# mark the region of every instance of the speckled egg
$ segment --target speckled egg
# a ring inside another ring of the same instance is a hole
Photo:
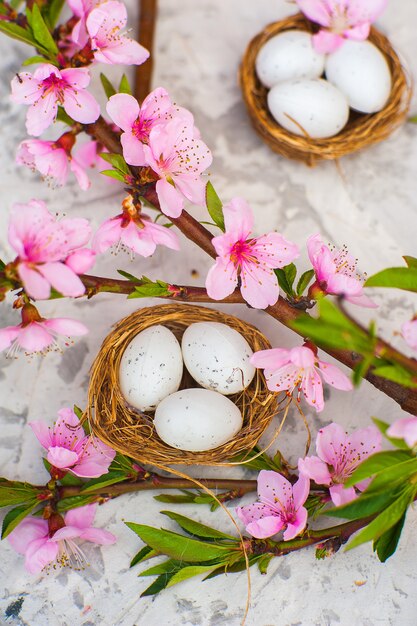
[[[324,55],[317,52],[313,47],[311,34],[304,31],[290,30],[281,33],[269,39],[259,52],[256,61],[256,74],[263,85],[269,88],[278,83],[297,78],[318,78],[323,74],[325,59]]]
[[[210,450],[222,445],[233,438],[242,427],[242,416],[238,407],[230,400],[223,395],[213,391],[197,388],[180,390],[162,400],[156,410],[154,420],[156,432],[163,441],[174,448],[193,452]]]
[[[272,115],[279,124],[289,131],[297,135],[318,139],[331,137],[339,133],[347,123],[349,116],[349,107],[346,96],[333,85],[325,80],[320,79],[308,80],[301,79],[286,82],[275,85],[269,92],[267,97],[268,107]]]
[[[160,401],[167,396],[178,390],[181,381],[183,370],[183,363],[180,345],[174,334],[167,328],[161,325],[156,325],[147,328],[134,337],[125,350],[121,359],[119,373],[119,381],[121,392],[129,404],[142,411],[154,410]]]
[[[189,373],[202,387],[213,390],[225,395],[237,393],[241,391],[249,385],[253,378],[256,370],[249,360],[253,352],[245,338],[234,329],[224,324],[215,322],[197,322],[189,326],[184,333],[182,340],[182,350],[184,362]]]

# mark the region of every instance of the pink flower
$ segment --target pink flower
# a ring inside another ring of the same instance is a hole
[[[52,429],[47,426],[45,422],[38,420],[29,423],[41,445],[48,451],[47,460],[55,468],[70,471],[77,476],[92,478],[99,477],[108,472],[109,467],[115,456],[115,451],[92,435],[86,435],[77,417],[71,408],[63,408],[58,413],[59,417]]]
[[[413,320],[406,322],[402,325],[402,334],[404,339],[407,343],[412,349],[417,350],[417,319],[413,319]]]
[[[75,16],[79,18],[72,30],[71,36],[72,40],[79,48],[83,48],[87,44],[89,37],[86,27],[86,21],[88,16],[91,11],[99,2],[99,0],[68,0],[68,5]]]
[[[205,205],[205,184],[201,177],[202,172],[208,168],[212,161],[212,154],[206,145],[197,137],[194,125],[181,116],[171,120],[166,124],[153,127],[149,134],[148,145],[143,146],[146,162],[160,178],[155,185],[161,209],[165,214],[171,217],[178,217],[182,212],[185,197],[196,205]]]
[[[71,336],[80,336],[85,334],[89,331],[82,323],[68,318],[59,318],[47,319],[40,317],[36,308],[32,305],[26,305],[22,310],[22,323],[15,326],[10,326],[0,329],[0,351],[9,349],[8,356],[16,353],[19,349],[23,349],[26,354],[37,353],[44,353],[52,349],[59,349],[59,345],[56,340],[56,336],[61,335],[67,337],[66,344],[68,346],[68,341]]]
[[[137,42],[129,38],[120,32],[125,28],[127,21],[127,14],[126,7],[120,2],[111,0],[100,4],[89,13],[86,22],[87,31],[91,39],[91,47],[96,61],[109,64],[139,65],[146,61],[149,56],[149,51],[147,50]]]
[[[407,418],[403,418],[395,422],[387,431],[387,435],[394,438],[403,439],[410,448],[414,448],[417,444],[417,417],[409,417]]]
[[[91,79],[87,68],[57,70],[55,66],[48,64],[43,64],[36,69],[33,75],[28,72],[21,72],[11,81],[12,93],[11,97],[14,102],[29,105],[26,121],[27,133],[38,137],[56,118],[58,105],[62,106],[68,115],[75,120],[84,124],[95,122],[100,114],[100,107],[92,95],[85,90]]]
[[[375,21],[384,10],[388,0],[296,0],[297,4],[306,17],[324,27],[313,38],[314,46],[319,53],[331,53],[342,45],[344,39],[365,40],[369,35],[371,23]]]
[[[345,246],[340,250],[331,248],[323,243],[319,234],[310,236],[307,242],[308,254],[316,275],[316,280],[319,287],[324,293],[334,295],[344,295],[349,302],[366,307],[376,307],[372,300],[363,294],[363,288],[364,277],[359,274],[356,268],[357,260],[350,256]]]
[[[90,504],[68,511],[64,517],[65,525],[51,534],[47,520],[41,518],[27,517],[9,534],[8,539],[12,547],[19,553],[25,555],[25,569],[32,574],[37,574],[50,564],[55,562],[54,566],[58,565],[71,567],[77,570],[84,569],[87,564],[83,553],[74,540],[79,539],[102,545],[107,545],[116,543],[116,537],[110,532],[92,526],[97,505]]]
[[[266,378],[268,388],[275,392],[286,391],[289,396],[298,388],[298,399],[302,390],[308,404],[315,408],[317,412],[321,412],[324,407],[322,377],[324,381],[337,389],[347,391],[352,389],[352,384],[348,377],[335,366],[327,362],[319,360],[314,351],[305,345],[289,349],[277,348],[255,352],[250,361],[256,368],[264,368],[264,374]]]
[[[33,200],[26,204],[15,204],[12,209],[10,219],[8,236],[10,244],[18,254],[16,261],[17,269],[20,278],[28,295],[35,299],[46,299],[50,297],[51,286],[61,293],[66,296],[75,297],[82,295],[85,291],[85,287],[77,274],[81,274],[91,268],[94,262],[95,252],[81,247],[90,239],[91,231],[87,220],[79,218],[66,218],[59,221],[47,210],[45,203],[39,200]]]
[[[367,458],[381,449],[381,434],[375,426],[371,426],[365,429],[358,430],[349,436],[340,425],[333,423],[319,431],[316,441],[316,449],[318,456],[307,457],[299,460],[298,466],[301,473],[317,483],[329,486],[330,495],[335,506],[339,506],[356,498],[356,492],[354,487],[344,488],[343,483],[348,479],[359,464]],[[360,491],[365,490],[371,480],[368,479],[357,484],[356,488]]]
[[[174,109],[168,94],[165,89],[157,88],[148,95],[140,106],[133,96],[126,94],[114,94],[107,103],[107,112],[113,121],[124,131],[121,136],[121,141],[123,149],[123,156],[128,164],[138,166],[147,165],[143,148],[143,144],[148,142],[150,131],[155,127],[165,123],[172,118]],[[192,118],[191,114],[187,115]]]
[[[33,170],[37,170],[47,179],[55,181],[60,186],[64,185],[68,179],[69,169],[73,172],[81,189],[86,190],[91,186],[83,164],[84,157],[84,153],[89,144],[81,147],[75,155],[71,155],[71,149],[66,149],[60,139],[58,141],[26,140],[19,145],[16,158],[16,163],[29,167]]]
[[[223,207],[226,233],[213,238],[212,242],[218,255],[214,266],[209,270],[206,281],[206,288],[210,297],[216,300],[220,300],[232,293],[238,284],[245,300],[254,308],[265,308],[269,305],[275,304],[279,297],[279,284],[273,268],[281,268],[290,263],[299,255],[298,247],[285,239],[282,235],[273,232],[257,238],[251,238],[251,233],[253,226],[253,216],[251,210],[246,201],[240,198],[236,198]]]
[[[137,210],[132,201],[132,197],[127,197],[123,203],[123,212],[119,215],[105,221],[99,228],[94,236],[92,244],[94,250],[100,254],[106,251],[110,246],[123,244],[127,248],[144,257],[147,257],[153,254],[157,245],[164,245],[174,250],[179,250],[179,243],[177,235],[169,229],[153,222],[150,217]]]
[[[236,509],[237,515],[246,526],[246,531],[256,538],[261,539],[271,537],[285,528],[283,537],[285,541],[291,540],[302,532],[306,525],[308,514],[306,509],[303,505],[308,497],[310,482],[305,476],[300,476],[299,480],[293,485],[278,472],[262,470],[258,477],[258,498],[259,502]]]

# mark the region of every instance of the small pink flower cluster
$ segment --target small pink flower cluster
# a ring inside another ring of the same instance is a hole
[[[316,441],[317,456],[308,457],[299,460],[298,465],[300,475],[298,481],[293,485],[283,476],[277,472],[262,470],[258,477],[258,503],[236,508],[237,515],[245,525],[247,530],[253,537],[262,539],[270,537],[284,529],[283,540],[288,541],[301,534],[306,528],[308,513],[304,505],[309,494],[310,480],[329,489],[330,498],[335,506],[339,506],[357,498],[357,491],[365,490],[370,481],[363,481],[353,487],[345,488],[344,483],[362,461],[381,449],[381,435],[376,427],[372,426],[348,435],[340,425],[333,423],[319,430]]]

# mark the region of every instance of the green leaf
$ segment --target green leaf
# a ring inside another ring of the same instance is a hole
[[[408,123],[409,122],[417,124],[417,115],[415,116],[413,116],[408,119]]]
[[[78,496],[73,496],[60,500],[57,505],[58,512],[65,512],[71,509],[77,508],[94,502],[98,496],[95,495],[76,495]]]
[[[175,504],[194,503],[196,496],[195,494],[188,495],[168,494],[160,494],[153,497],[156,501],[164,503]]]
[[[302,296],[305,290],[306,290],[315,274],[314,270],[312,269],[304,272],[301,276],[297,283],[296,292],[298,296]]]
[[[407,461],[392,466],[377,474],[366,490],[366,493],[372,493],[379,492],[383,490],[391,489],[397,485],[401,485],[410,480],[413,476],[417,475],[417,459],[414,458]]]
[[[59,480],[59,483],[63,486],[79,486],[83,485],[83,480],[80,478],[68,472],[63,478]]]
[[[0,30],[10,37],[28,44],[32,46],[38,47],[37,43],[31,34],[28,29],[24,29],[16,24],[10,22],[6,22],[1,20],[0,23]]]
[[[372,540],[376,540],[396,524],[404,515],[410,503],[412,502],[414,493],[414,486],[405,489],[400,496],[381,513],[348,544],[346,550],[352,549],[362,544]]]
[[[213,539],[239,541],[231,535],[227,534],[195,521],[177,513],[169,511],[161,511],[161,514],[165,515],[176,522],[184,531],[191,535],[204,539],[208,538]]]
[[[128,299],[140,298],[145,297],[161,297],[170,295],[168,288],[168,284],[161,281],[157,281],[154,283],[148,283],[139,286],[135,286],[134,291],[128,295]]]
[[[122,155],[119,154],[103,152],[104,153],[100,153],[100,157],[121,172],[125,174],[130,174],[130,171]]]
[[[267,453],[259,454],[260,450],[256,445],[253,449],[239,453],[229,460],[234,463],[241,462],[244,467],[255,471],[266,470],[273,470],[281,473],[283,469],[282,456],[279,451],[278,451],[272,459]],[[252,461],[252,457],[254,457]]]
[[[159,552],[172,558],[189,562],[195,562],[215,560],[224,556],[231,550],[228,547],[211,544],[195,540],[173,532],[162,529],[157,529],[152,527],[134,523],[126,522],[127,526],[141,538],[143,542]]]
[[[58,49],[56,44],[43,18],[40,10],[37,4],[35,2],[32,6],[31,26],[35,40],[39,44],[44,48],[50,53],[54,55],[58,54]]]
[[[110,81],[106,76],[105,74],[101,73],[100,74],[100,79],[104,92],[108,99],[117,93],[116,89],[114,87]]]
[[[117,271],[121,276],[125,278],[131,282],[151,282],[153,281],[149,281],[146,277],[142,277],[141,279],[123,270],[118,269]]]
[[[60,16],[63,7],[66,0],[49,0],[47,6],[45,18],[51,30],[53,30]]]
[[[140,572],[139,577],[158,576],[164,574],[174,573],[180,569],[184,564],[180,561],[172,559],[169,559],[165,561]]]
[[[372,455],[366,459],[361,463],[344,483],[348,487],[353,486],[361,481],[378,473],[387,468],[402,462],[410,460],[410,454],[404,451],[383,451]]]
[[[40,491],[30,484],[17,481],[10,481],[4,478],[0,478],[0,507],[11,506],[29,501],[35,499]]]
[[[368,278],[365,284],[368,287],[379,287],[396,288],[413,292],[417,292],[417,267],[412,266],[410,267],[399,267],[386,269]]]
[[[145,597],[155,595],[161,591],[166,588],[170,580],[174,574],[174,572],[170,574],[163,574],[156,579],[144,592],[142,592],[140,597]]]
[[[366,492],[362,493],[358,498],[342,506],[326,510],[324,514],[328,516],[352,520],[364,518],[377,513],[382,510],[394,500],[395,500],[398,494],[395,491],[394,493],[385,491],[381,493],[368,495]]]
[[[56,120],[65,124],[69,126],[73,126],[74,122],[72,119],[61,106],[58,106],[58,108]]]
[[[257,561],[259,572],[263,575],[267,574],[267,571],[269,564],[273,557],[273,555],[267,554],[261,556],[261,558]]]
[[[110,177],[124,183],[126,182],[126,178],[123,174],[116,170],[103,170],[99,172],[101,173],[100,174]]]
[[[82,494],[87,493],[95,491],[101,490],[108,486],[125,481],[127,477],[126,473],[122,471],[109,471],[109,472],[97,478],[88,481],[82,489]]]
[[[7,513],[3,521],[1,538],[3,539],[7,537],[18,525],[22,520],[30,514],[37,505],[39,505],[39,500],[33,498],[33,500],[15,508],[14,508]]]
[[[403,256],[403,258],[409,268],[417,268],[417,258],[410,256],[406,256]]]
[[[366,376],[375,359],[372,353],[363,358],[353,369],[352,381],[355,386],[358,386]]]
[[[198,575],[206,573],[214,570],[216,566],[212,564],[213,565],[196,565],[183,567],[176,572],[174,574],[170,579],[167,585],[169,587],[188,579]]]
[[[159,555],[160,554],[148,546],[144,546],[133,558],[130,563],[130,567],[132,567],[139,563],[150,559],[155,557]]]
[[[22,63],[22,66],[28,66],[34,64],[40,63],[44,63],[46,62],[51,63],[51,62],[48,58],[48,60],[44,57],[37,55],[25,59]]]
[[[209,214],[213,221],[224,233],[225,227],[223,211],[223,206],[221,201],[211,182],[209,181],[206,186],[206,203]]]
[[[393,555],[396,550],[399,541],[406,516],[406,512],[395,525],[389,529],[374,542],[373,548],[377,553],[379,560],[384,563],[387,559]]]
[[[405,387],[412,388],[417,388],[417,383],[415,377],[408,371],[406,369],[395,363],[391,364],[382,366],[374,368],[372,373],[375,375],[397,383]]]
[[[409,446],[407,445],[403,439],[394,438],[387,435],[387,431],[391,425],[377,418],[371,417],[374,423],[386,439],[395,447],[404,450],[409,450]]]
[[[130,86],[129,81],[126,75],[124,73],[119,84],[118,92],[121,93],[125,93],[131,95],[132,95],[132,90]]]
[[[281,288],[288,296],[292,297],[295,295],[293,289],[293,284],[296,274],[296,269],[295,265],[291,263],[283,268],[279,268],[274,270]]]

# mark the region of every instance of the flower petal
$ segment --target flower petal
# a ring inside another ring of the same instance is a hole
[[[249,236],[253,228],[253,212],[244,198],[236,197],[223,206],[223,211],[226,233],[232,235],[235,241],[248,239]]]
[[[46,538],[41,538],[32,542],[28,547],[26,552],[25,565],[26,569],[32,574],[40,573],[44,567],[53,561],[57,558],[59,549],[57,544]]]
[[[41,323],[32,322],[29,324],[22,328],[17,338],[18,344],[29,353],[34,352],[41,352],[46,348],[52,344],[54,340],[52,335],[45,329]]]
[[[246,531],[252,535],[253,537],[261,539],[270,537],[276,534],[281,531],[285,524],[280,517],[276,516],[268,517],[262,518],[257,521],[249,523],[246,527]]]
[[[250,359],[251,364],[258,368],[273,370],[277,370],[284,365],[288,364],[289,360],[289,350],[281,348],[274,348],[272,349],[263,350],[255,352]]]
[[[221,300],[234,292],[237,284],[237,271],[235,265],[230,261],[217,257],[215,264],[210,269],[207,275],[205,284],[208,295],[215,300]]]
[[[79,529],[84,530],[92,526],[96,514],[97,504],[94,503],[79,507],[70,510],[65,514],[64,521],[67,526],[73,526]]]
[[[72,466],[76,463],[78,459],[78,455],[73,451],[63,447],[57,446],[52,446],[48,450],[47,460],[55,467],[60,469],[64,469],[68,468]]]
[[[38,266],[41,273],[57,291],[66,296],[71,297],[75,297],[83,295],[85,292],[85,287],[78,276],[68,267],[64,263],[58,262],[49,262]]]
[[[304,507],[300,507],[297,511],[295,516],[291,522],[287,523],[287,527],[283,535],[284,541],[288,541],[295,538],[296,536],[300,535],[305,528],[307,523],[308,513],[307,509]]]
[[[80,536],[81,539],[92,542],[99,545],[110,545],[115,543],[118,539],[113,534],[108,531],[103,529],[95,528],[91,527],[83,531]]]
[[[293,506],[293,493],[291,483],[278,472],[266,470],[261,470],[258,476],[258,488],[257,486],[259,500],[264,504],[270,506],[274,509],[283,511]]]
[[[82,248],[84,249],[79,249],[73,252],[66,258],[65,263],[74,273],[79,274],[83,274],[87,272],[93,267],[95,260],[96,255],[94,251],[86,248]]]
[[[48,522],[43,519],[31,517],[25,517],[18,525],[7,537],[10,544],[14,550],[23,555],[27,550],[29,545],[34,541],[43,538],[47,539],[48,533]]]
[[[161,210],[167,216],[175,218],[181,214],[184,204],[184,200],[181,193],[171,184],[164,178],[161,179],[156,182],[156,190],[160,204]]]
[[[318,361],[318,365],[322,376],[325,382],[330,385],[336,388],[336,389],[348,391],[354,389],[351,380],[336,366],[330,363],[323,361]]]
[[[338,49],[343,45],[344,39],[342,36],[323,29],[317,33],[313,35],[313,46],[315,50],[319,53],[324,54],[329,54],[336,51]]]
[[[403,418],[397,421],[388,428],[387,432],[388,436],[401,439],[404,439],[408,446],[412,448],[417,444],[417,417],[410,417],[406,418]]]
[[[49,281],[44,278],[37,270],[30,268],[28,264],[24,263],[19,263],[17,270],[20,278],[28,295],[36,300],[45,299],[49,299],[51,288]]]
[[[84,335],[88,333],[88,329],[85,325],[78,321],[68,318],[52,318],[54,319],[45,320],[42,325],[49,329],[50,329],[54,332],[67,337],[78,336]]]
[[[86,124],[95,122],[98,118],[100,114],[100,106],[93,96],[88,91],[81,89],[76,91],[72,89],[67,89],[64,93],[63,107],[67,114],[75,120],[81,123]]]
[[[316,440],[316,450],[319,457],[329,465],[336,467],[338,463],[341,451],[347,446],[348,440],[348,435],[340,425],[332,422],[331,424],[319,430]]]
[[[132,95],[120,93],[110,97],[106,106],[107,113],[115,124],[125,132],[130,131],[139,116],[140,110],[138,102]]]
[[[319,373],[315,368],[308,369],[302,379],[302,390],[308,404],[316,409],[317,412],[321,412],[324,408],[323,385]]]
[[[96,438],[89,435],[82,443],[77,445],[76,448],[78,459],[76,466],[71,470],[76,476],[91,478],[99,477],[108,472],[109,467],[115,456],[116,452],[111,448]]]
[[[332,479],[327,464],[318,457],[316,456],[312,456],[310,457],[306,457],[303,459],[300,458],[298,462],[298,468],[300,473],[308,477],[316,483],[319,484],[330,485]]]
[[[310,481],[307,476],[302,474],[297,481],[293,486],[293,496],[294,506],[296,511],[304,504],[309,494],[310,488]]]
[[[50,429],[44,421],[40,420],[35,420],[28,423],[28,424],[32,429],[36,437],[42,446],[46,449],[53,445],[52,434]]]
[[[349,502],[357,498],[357,495],[354,487],[344,488],[343,484],[332,485],[329,490],[332,501],[335,506],[340,506]]]

